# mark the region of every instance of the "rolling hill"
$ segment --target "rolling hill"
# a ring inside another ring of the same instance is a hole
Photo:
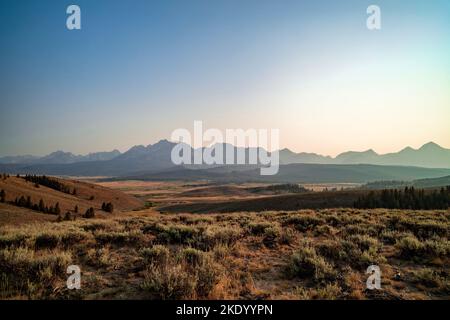
[[[141,201],[134,197],[121,192],[97,185],[79,181],[53,178],[71,190],[76,189],[76,195],[66,193],[41,185],[38,186],[34,183],[25,181],[25,179],[16,177],[10,177],[5,179],[0,178],[0,190],[4,190],[6,194],[6,202],[12,201],[22,196],[31,198],[31,202],[38,204],[41,198],[47,206],[54,206],[58,202],[62,213],[69,211],[73,211],[75,206],[78,206],[80,213],[84,213],[90,207],[100,210],[103,202],[112,202],[116,211],[137,209],[143,205]],[[3,206],[14,207],[8,204],[2,204]],[[3,214],[3,208],[0,213]]]
[[[179,167],[172,169],[160,172],[128,176],[117,179],[130,180],[143,180],[152,181],[175,180],[208,180],[222,182],[258,182],[281,183],[363,183],[382,180],[404,180],[409,181],[427,178],[436,178],[445,176],[450,174],[450,169],[439,169],[415,167],[369,165],[362,164],[354,165],[304,164],[281,165],[277,175],[269,176],[261,176],[259,169],[245,170],[233,170],[232,166],[199,170],[194,170]]]

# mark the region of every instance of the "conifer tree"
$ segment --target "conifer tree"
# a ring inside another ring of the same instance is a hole
[[[54,209],[54,214],[59,215],[61,212],[59,204],[59,202],[57,202]]]
[[[44,212],[45,212],[45,205],[43,199],[40,199],[38,207],[39,209],[39,211]]]

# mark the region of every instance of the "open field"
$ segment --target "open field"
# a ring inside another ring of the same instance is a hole
[[[254,183],[236,184],[230,183],[224,184],[212,183],[205,181],[192,182],[178,181],[143,181],[128,180],[124,181],[114,181],[110,182],[96,181],[91,181],[98,185],[109,188],[119,190],[125,193],[136,197],[155,206],[162,206],[179,204],[182,205],[202,202],[213,203],[224,201],[228,201],[248,199],[255,199],[276,194],[276,192],[264,189],[272,185],[265,183]]]
[[[291,299],[450,299],[450,260],[450,210],[421,211],[376,209],[366,210],[345,208],[291,209],[299,199],[338,199],[343,206],[345,201],[353,201],[354,191],[305,192],[276,195],[281,191],[267,184],[237,184],[219,185],[206,183],[121,181],[117,182],[101,182],[97,185],[71,180],[59,180],[81,191],[75,196],[41,186],[39,188],[21,178],[10,177],[0,186],[12,195],[26,192],[34,198],[57,199],[63,207],[96,203],[95,219],[86,219],[76,215],[76,220],[56,222],[56,216],[37,212],[5,203],[0,204],[0,298],[5,299]],[[82,269],[82,290],[71,291],[66,288],[66,267],[77,264]],[[382,289],[377,291],[366,290],[367,267],[374,264],[381,268]],[[108,213],[98,210],[99,201],[116,200],[118,210]],[[219,213],[220,206],[228,203],[233,213]],[[179,209],[179,213],[160,213],[168,206]],[[239,211],[236,205],[248,204],[247,212]],[[190,209],[199,207],[202,214],[186,213]],[[93,192],[96,200],[87,200]],[[271,204],[272,209],[267,211],[266,204]]]
[[[281,210],[287,210],[323,208],[348,207],[352,207],[354,202],[358,199],[359,196],[366,193],[366,191],[344,191],[328,192],[324,191],[322,192],[307,192],[298,194],[278,195],[267,196],[256,198],[234,199],[211,201],[203,201],[199,200],[195,202],[189,203],[173,204],[161,207],[161,211],[165,212],[180,213],[226,213],[246,211],[249,212],[256,211]]]
[[[196,215],[160,214],[151,210],[124,214],[107,219],[81,220],[56,223],[43,223],[18,227],[5,226],[0,228],[0,268],[2,272],[0,286],[1,298],[53,298],[114,299],[118,298],[157,299],[448,299],[450,294],[449,269],[450,245],[448,239],[450,211],[402,211],[337,209],[278,212]],[[82,272],[82,290],[69,292],[65,287],[65,267],[71,264],[80,265]],[[382,272],[382,290],[376,292],[365,290],[366,268],[373,263],[379,265]]]

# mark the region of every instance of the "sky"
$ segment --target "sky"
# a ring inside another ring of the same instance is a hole
[[[177,128],[193,129],[194,120],[202,120],[205,128],[232,129],[280,129],[280,146],[298,152],[313,152],[333,156],[347,150],[363,151],[371,148],[380,153],[395,152],[407,146],[417,148],[431,140],[450,149],[450,2],[446,0],[372,0],[316,1],[264,0],[120,0],[80,0],[62,1],[0,0],[0,156],[29,154],[42,155],[58,150],[70,151],[77,154],[116,149],[125,151],[134,145],[149,145],[166,138]],[[367,6],[375,4],[381,8],[381,30],[371,31],[366,28]],[[66,9],[72,3],[81,7],[81,30],[68,30]]]

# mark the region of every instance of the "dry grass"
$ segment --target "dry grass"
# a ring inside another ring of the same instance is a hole
[[[420,211],[324,209],[286,212],[242,213],[201,215],[189,214],[160,214],[151,210],[115,215],[107,219],[98,219],[40,223],[14,227],[0,226],[0,298],[61,299],[65,298],[106,299],[112,298],[169,299],[449,299],[449,275],[448,266],[450,255],[448,233],[450,226],[450,211]],[[366,269],[371,264],[378,264],[382,271],[382,290],[376,294],[365,289]],[[65,290],[66,269],[69,264],[80,265],[82,272],[82,289],[76,292]]]
[[[42,186],[37,187],[34,183],[25,181],[23,178],[18,178],[14,176],[6,179],[7,180],[0,179],[0,189],[6,191],[6,202],[14,201],[16,197],[30,197],[32,203],[37,205],[42,198],[46,206],[53,206],[57,203],[59,203],[62,215],[69,211],[74,215],[80,215],[92,206],[101,217],[101,207],[103,202],[107,203],[111,202],[118,211],[126,211],[138,208],[143,207],[144,203],[136,198],[116,190],[106,188],[102,186],[75,180],[52,178],[59,181],[71,190],[76,189],[76,195],[68,194]],[[24,222],[28,223],[31,221],[56,220],[55,216],[15,207],[3,202],[0,206],[0,223],[5,224],[17,225]],[[78,206],[78,214],[74,213],[75,206]],[[32,214],[23,214],[23,212],[31,212]],[[10,212],[8,217],[6,217],[6,212]],[[104,216],[109,215],[105,213]]]

